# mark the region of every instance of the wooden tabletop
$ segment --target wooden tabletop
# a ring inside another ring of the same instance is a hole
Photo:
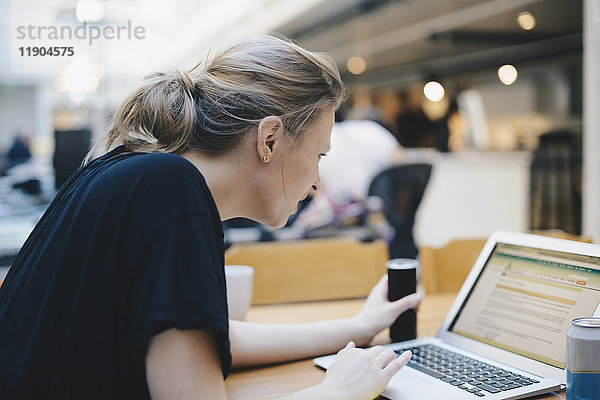
[[[278,398],[320,383],[324,375],[324,371],[314,365],[311,359],[265,367],[241,369],[234,370],[226,380],[226,387],[229,400],[265,400]],[[362,307],[365,299],[345,300],[254,306],[249,310],[246,320],[254,322],[287,323],[307,322],[326,319],[350,317],[356,314]],[[442,293],[425,296],[419,308],[417,322],[418,336],[434,336],[451,306],[455,296],[455,293]],[[388,331],[385,330],[375,337],[373,344],[382,344],[389,343]],[[535,397],[537,399],[546,399],[565,400],[564,390],[557,393]]]

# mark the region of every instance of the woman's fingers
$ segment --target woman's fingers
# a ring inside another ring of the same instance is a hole
[[[383,287],[383,286],[387,287],[388,281],[388,275],[386,274],[384,274],[380,279],[376,285],[378,287]]]
[[[369,294],[369,297],[375,297],[379,298],[379,297],[387,299],[388,283],[388,278],[387,274],[384,274],[377,283],[371,290]]]
[[[396,360],[396,356],[394,352],[390,349],[386,349],[380,353],[376,357],[381,367],[382,368],[386,367],[388,364],[395,360]]]
[[[351,349],[356,347],[355,343],[353,341],[349,341],[344,348],[339,351],[338,353],[340,353],[344,351],[345,350]]]
[[[405,366],[410,360],[413,354],[409,351],[405,351],[399,356],[387,364],[383,369],[384,374],[386,375],[386,379],[390,380],[395,374],[399,372],[401,368]]]
[[[374,346],[365,350],[365,352],[373,357],[376,357],[385,350],[384,347],[377,345],[379,346]]]
[[[404,352],[400,357],[396,358],[394,353],[391,349],[380,346],[375,346],[367,349],[355,348],[354,342],[350,342],[337,355],[328,369],[322,385],[327,392],[339,394],[339,398],[357,400],[372,399],[382,392],[392,378],[403,366],[407,364],[411,356],[411,352]]]
[[[372,399],[384,390],[392,376],[408,361],[403,359],[398,364],[392,351],[379,345],[366,349],[356,348],[354,342],[349,342],[337,355],[328,369],[322,386],[327,393],[336,393],[340,398],[356,400]]]
[[[365,353],[376,360],[378,365],[382,368],[386,367],[386,366],[397,358],[395,353],[391,349],[387,349],[382,346],[375,346],[365,350]],[[409,352],[403,356],[409,358],[400,367],[400,368],[407,363],[411,356],[411,352]],[[400,361],[402,362],[405,360],[403,359]]]
[[[401,313],[409,309],[418,307],[422,299],[421,293],[413,293],[393,302],[394,305],[400,313]]]

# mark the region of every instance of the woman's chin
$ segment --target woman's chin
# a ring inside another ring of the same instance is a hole
[[[285,226],[289,217],[289,216],[282,220],[272,223],[268,224],[264,224],[266,225],[270,227],[270,228],[277,229],[281,228]]]
[[[276,229],[284,227],[287,223],[290,217],[296,213],[298,209],[297,203],[294,207],[290,207],[288,211],[281,210],[281,212],[276,214],[274,213],[270,215],[263,215],[259,218],[251,218],[271,228]]]
[[[266,226],[270,228],[276,229],[281,228],[286,225],[288,218],[289,220],[289,215],[285,216],[273,216],[266,218],[262,218],[259,222]]]

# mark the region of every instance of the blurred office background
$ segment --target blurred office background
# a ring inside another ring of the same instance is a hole
[[[402,148],[397,163],[426,163],[434,166],[414,221],[414,235],[419,244],[440,245],[455,238],[487,236],[495,229],[530,230],[555,228],[600,240],[600,163],[596,154],[600,148],[599,92],[600,48],[600,2],[593,0],[180,0],[173,1],[81,0],[12,1],[0,4],[0,172],[0,242],[6,250],[23,239],[58,187],[79,163],[91,143],[106,132],[113,111],[147,72],[195,65],[215,40],[234,35],[280,32],[311,50],[328,52],[337,63],[351,95],[339,114],[349,120],[371,120],[388,130]],[[49,57],[20,57],[15,28],[32,24],[79,27],[84,19],[88,25],[103,28],[131,24],[143,27],[144,39],[112,41],[99,39],[92,45],[79,47],[77,55],[48,62]]]

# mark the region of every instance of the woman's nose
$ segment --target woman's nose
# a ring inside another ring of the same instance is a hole
[[[313,182],[312,189],[316,191],[319,190],[320,186],[320,178],[319,175],[314,183]]]

